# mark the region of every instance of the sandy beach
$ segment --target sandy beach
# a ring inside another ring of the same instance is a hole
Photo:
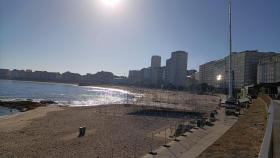
[[[0,131],[3,132],[9,132],[22,129],[24,127],[30,124],[33,120],[34,119],[46,116],[47,113],[53,111],[58,111],[63,110],[63,108],[55,106],[51,106],[53,107],[41,107],[25,112],[20,113],[20,112],[13,115],[5,116],[4,118],[4,116],[0,118]]]
[[[1,120],[0,129],[0,137],[1,141],[0,146],[0,157],[87,157],[109,157],[113,154],[114,157],[138,157],[149,152],[151,143],[151,132],[170,125],[171,122],[175,123],[176,118],[163,119],[162,117],[155,117],[151,116],[147,117],[131,113],[138,110],[137,107],[130,105],[105,105],[107,106],[91,107],[69,108],[60,109],[62,108],[46,107],[38,108],[20,115],[9,117]],[[81,126],[86,126],[87,132],[85,137],[78,138],[78,128]],[[164,141],[163,138],[155,138],[153,140],[153,146],[156,147],[162,145]]]
[[[201,112],[208,113],[214,109],[215,109],[217,105],[220,102],[218,101],[226,96],[224,95],[199,95],[195,94],[185,91],[175,91],[159,89],[145,88],[138,87],[122,86],[105,86],[105,85],[101,87],[107,87],[126,90],[135,94],[138,96],[136,101],[133,102],[133,104],[142,105],[147,105],[157,107],[161,107],[177,109],[191,111],[196,111]]]
[[[26,112],[3,118],[1,118],[0,125],[0,157],[22,157],[26,158],[35,157],[102,157],[116,157],[120,158],[135,157],[140,157],[150,152],[151,149],[156,149],[164,144],[164,137],[156,135],[165,129],[175,125],[179,121],[188,121],[201,109],[213,110],[218,104],[219,97],[211,96],[201,96],[190,94],[186,92],[178,92],[154,90],[145,90],[144,96],[141,101],[132,104],[104,105],[89,107],[64,107],[52,106],[40,107]],[[78,131],[81,126],[86,126],[86,135],[78,139]],[[154,95],[159,95],[163,98],[170,98],[163,101],[154,100]],[[195,102],[196,106],[187,104],[188,97],[192,100],[200,100]],[[174,110],[168,111],[160,110],[162,107]],[[185,97],[184,103],[178,96]],[[209,100],[210,104],[201,104]],[[179,106],[185,107],[183,109],[177,108]]]

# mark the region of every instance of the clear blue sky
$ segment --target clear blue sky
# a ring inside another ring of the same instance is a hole
[[[197,69],[199,65],[208,61],[222,58],[228,54],[227,37],[228,31],[227,0],[120,0],[120,3],[112,7],[101,2],[103,0],[0,0],[0,68],[44,70],[61,72],[68,71],[82,73],[94,73],[101,70],[111,71],[119,75],[128,74],[128,69],[139,69],[150,65],[150,58],[153,54],[162,56],[162,64],[165,65],[165,60],[170,57],[171,52],[177,50],[184,50],[189,52],[188,69]],[[239,51],[257,49],[261,51],[275,51],[280,52],[280,0],[233,0],[233,51]]]

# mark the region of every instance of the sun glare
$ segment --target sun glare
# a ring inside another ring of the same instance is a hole
[[[222,75],[220,73],[219,76],[218,74],[216,78],[217,80],[218,81],[222,80]]]
[[[104,5],[111,7],[115,7],[115,6],[119,5],[119,4],[121,0],[100,0],[102,1]]]

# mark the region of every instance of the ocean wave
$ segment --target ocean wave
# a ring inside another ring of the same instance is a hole
[[[35,102],[39,102],[43,100],[50,100],[64,106],[92,106],[108,104],[121,104],[133,101],[142,96],[141,94],[133,93],[129,91],[121,89],[93,86],[86,86],[84,87],[57,83],[55,84],[50,84],[38,83],[34,84],[33,82],[22,82],[18,81],[11,84],[6,81],[2,81],[0,89],[0,100],[10,101],[17,100],[31,100]]]

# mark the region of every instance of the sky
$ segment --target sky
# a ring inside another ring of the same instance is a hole
[[[83,74],[101,71],[110,71],[117,75],[128,75],[128,70],[144,68],[150,66],[150,59],[152,55],[160,55],[162,59],[162,65],[165,65],[166,59],[170,58],[172,51],[181,50],[188,52],[188,69],[198,69],[200,64],[225,57],[228,53],[228,11],[227,0],[112,0],[112,4],[105,0],[0,0],[0,68],[43,70],[55,72],[62,72],[69,71]],[[255,50],[280,52],[280,0],[232,0],[232,17],[233,51]]]

